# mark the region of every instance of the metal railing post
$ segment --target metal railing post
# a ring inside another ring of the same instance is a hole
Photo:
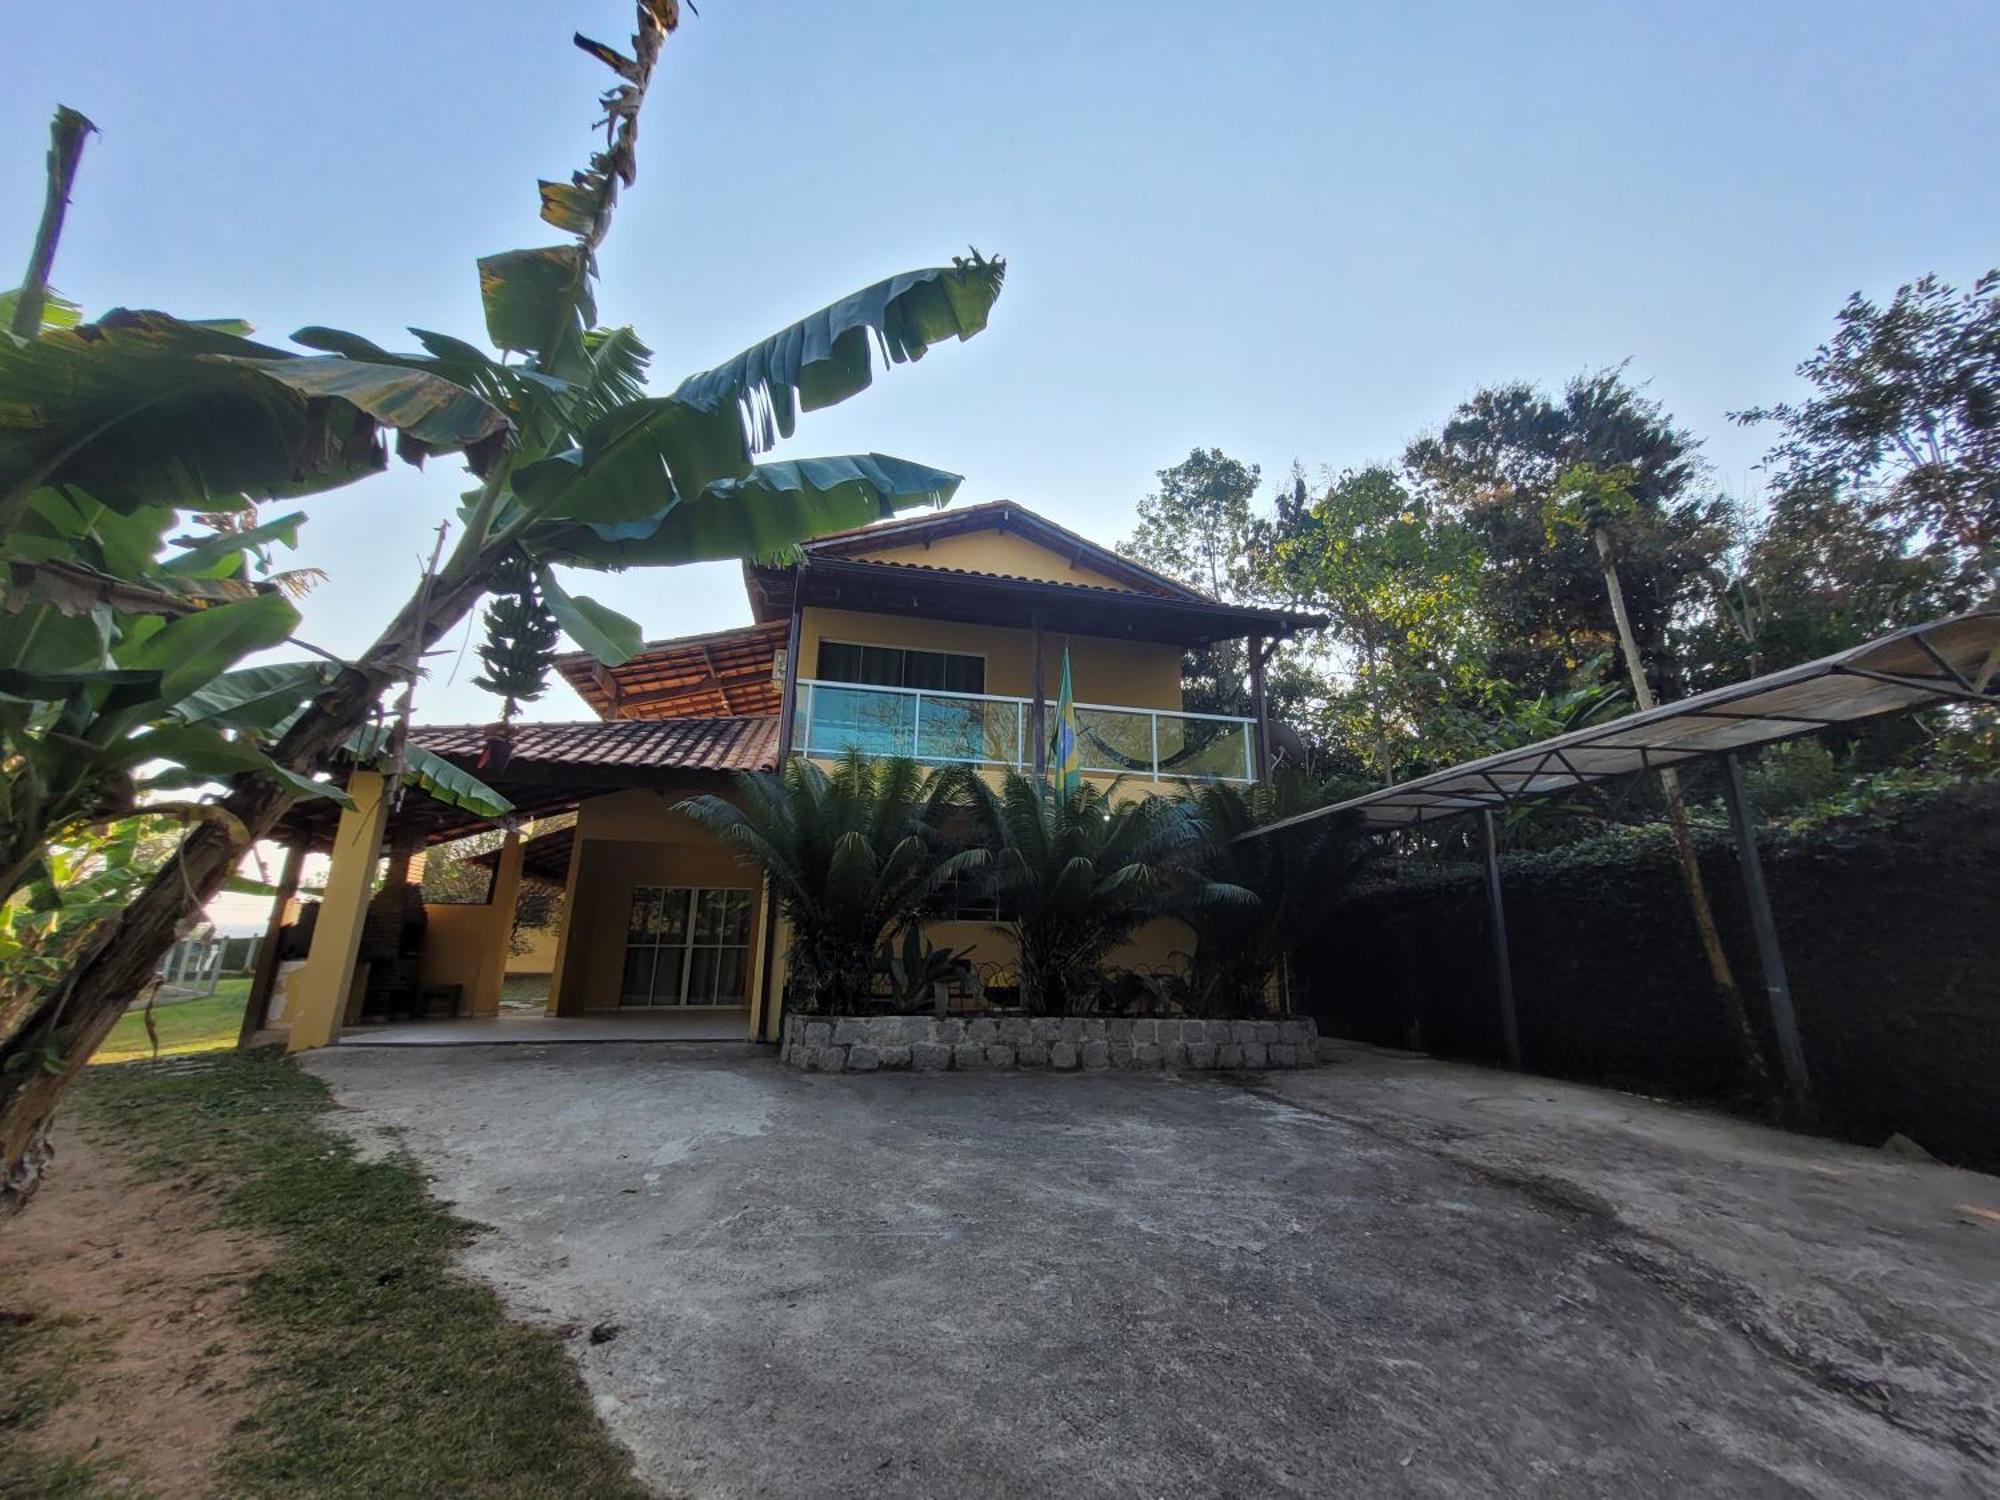
[[[1150,714],[1151,742],[1152,776],[1155,781],[1159,780],[1161,775],[1159,742],[1159,713],[1155,711]]]
[[[923,690],[913,690],[912,736],[910,752],[910,758],[915,759],[920,758],[921,734],[921,708],[923,700]]]

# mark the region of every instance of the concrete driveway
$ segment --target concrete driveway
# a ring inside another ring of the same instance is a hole
[[[1975,1495],[2000,1493],[2000,1180],[1793,1137],[1607,1092],[1332,1047],[1330,1067],[1251,1084],[1118,1075],[795,1075],[743,1047],[608,1046],[331,1050],[312,1057],[366,1136],[392,1128],[464,1215],[495,1227],[466,1256],[521,1315],[574,1329],[576,1355],[607,1419],[661,1494],[734,1496]]]

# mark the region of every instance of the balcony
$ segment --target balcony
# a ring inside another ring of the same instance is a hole
[[[820,759],[836,759],[855,747],[870,757],[903,756],[925,763],[1024,769],[1033,765],[1033,700],[1013,697],[872,686],[800,678],[797,684],[792,741],[794,752]],[[1077,703],[1075,707],[1084,770],[1091,774],[1243,782],[1255,780],[1254,720],[1246,718]],[[1045,704],[1049,729],[1053,733],[1056,705],[1052,699]]]

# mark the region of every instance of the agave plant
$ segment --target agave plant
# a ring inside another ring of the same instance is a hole
[[[876,956],[877,971],[887,976],[892,997],[900,1008],[911,1008],[932,1002],[938,985],[950,983],[960,972],[960,964],[973,950],[955,950],[934,945],[923,937],[921,920],[906,920],[899,944],[893,934],[882,941]]]
[[[856,749],[830,771],[800,756],[778,773],[746,773],[736,781],[742,805],[711,795],[680,802],[679,808],[768,876],[791,930],[787,969],[800,1009],[820,1013],[855,1014],[872,990],[876,952],[886,933],[917,918],[929,896],[975,864],[982,851],[954,851],[945,834],[957,778],[945,771],[927,772],[907,758],[867,759]]]
[[[1274,782],[1245,788],[1231,783],[1210,783],[1195,791],[1191,811],[1205,832],[1204,866],[1209,876],[1255,896],[1253,902],[1228,909],[1197,907],[1186,914],[1196,936],[1186,1001],[1196,1014],[1210,1016],[1242,1015],[1262,1009],[1275,972],[1300,944],[1324,927],[1327,914],[1346,896],[1373,852],[1364,835],[1333,818],[1321,818],[1259,834],[1255,831],[1321,805],[1319,790],[1309,777],[1282,772]]]
[[[961,767],[952,776],[970,813],[978,844],[961,862],[1007,914],[1000,927],[1016,940],[1023,1001],[1031,1013],[1066,1014],[1088,1009],[1101,990],[1100,971],[1106,957],[1147,920],[1254,904],[1251,892],[1202,873],[1204,827],[1185,805],[1157,797],[1120,801],[1116,782],[1104,787],[1085,781],[1066,793],[1038,777],[1009,771],[997,789],[977,772]]]

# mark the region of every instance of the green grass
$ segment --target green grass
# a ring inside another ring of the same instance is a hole
[[[381,1497],[389,1494],[637,1500],[646,1493],[631,1476],[628,1456],[606,1435],[556,1335],[510,1322],[492,1293],[454,1270],[450,1259],[472,1230],[428,1199],[416,1167],[402,1156],[369,1162],[323,1122],[332,1102],[320,1081],[269,1053],[93,1069],[79,1087],[80,1105],[119,1133],[140,1173],[222,1190],[224,1219],[268,1235],[279,1249],[276,1262],[256,1274],[240,1307],[269,1367],[251,1410],[226,1448],[220,1491],[233,1497]]]
[[[546,1007],[550,982],[549,975],[517,975],[503,978],[500,1002],[505,1009],[542,1010]]]
[[[235,1047],[248,993],[248,977],[221,979],[213,996],[155,1004],[153,1011],[162,1056],[227,1050]],[[121,1016],[92,1060],[95,1065],[149,1058],[154,1054],[145,1026],[144,1006],[136,1006]]]

